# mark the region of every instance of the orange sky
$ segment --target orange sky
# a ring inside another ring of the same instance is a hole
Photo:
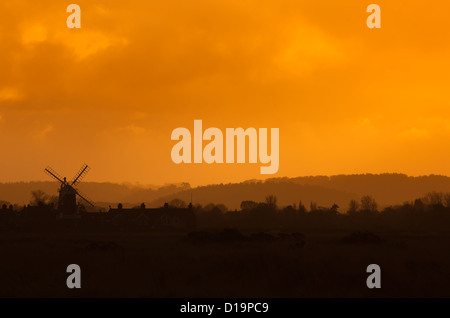
[[[93,168],[85,180],[159,184],[187,181],[194,185],[237,181],[266,177],[259,174],[260,164],[175,165],[171,159],[171,131],[179,126],[193,130],[193,119],[202,119],[204,127],[280,128],[280,167],[278,173],[268,177],[335,174],[397,172],[418,175],[432,173],[450,175],[448,156],[450,147],[450,30],[447,17],[450,7],[450,1],[375,1],[382,9],[382,29],[368,29],[365,23],[368,14],[365,10],[370,1],[265,1],[261,0],[77,1],[82,10],[82,29],[73,31],[66,27],[66,7],[70,2],[48,0],[36,2],[15,0],[0,2],[0,147],[1,151],[0,182],[39,180],[49,180],[42,170],[48,165],[71,178],[84,161]]]

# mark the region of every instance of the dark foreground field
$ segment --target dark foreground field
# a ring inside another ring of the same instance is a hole
[[[300,246],[289,240],[278,240],[271,242],[248,241],[226,242],[194,242],[185,240],[186,233],[162,233],[46,234],[0,233],[0,297],[7,297],[450,297],[450,233],[375,233],[381,238],[381,242],[357,242],[343,243],[342,238],[350,234],[349,232],[334,232],[330,233],[304,232],[306,245]],[[66,287],[66,267],[70,264],[81,265],[82,289],[72,291]],[[366,287],[366,266],[373,263],[381,266],[381,289],[371,290]]]

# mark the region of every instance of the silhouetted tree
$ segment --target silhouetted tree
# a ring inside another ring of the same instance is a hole
[[[41,190],[31,191],[32,199],[30,203],[33,205],[39,206],[48,204],[50,199],[50,196],[49,196],[42,191]]]
[[[220,204],[208,203],[203,209],[205,212],[218,211],[221,213],[225,213],[228,210],[226,206],[222,204]]]
[[[435,206],[442,206],[443,200],[443,194],[439,192],[433,191],[432,192],[428,192],[423,199],[423,202],[428,205]]]
[[[1,206],[6,205],[7,205],[7,206],[11,204],[10,202],[6,201],[0,200],[0,205],[3,205]]]
[[[277,197],[274,195],[267,195],[265,199],[265,203],[266,203],[269,209],[271,209],[275,210],[277,207]]]
[[[177,208],[186,208],[186,202],[183,201],[183,200],[176,198],[171,201],[170,201],[169,205],[172,207]]]
[[[414,202],[414,209],[416,210],[423,211],[425,207],[425,206],[422,200],[420,199],[416,199]]]
[[[289,206],[284,207],[282,211],[284,213],[290,215],[294,215],[297,211],[293,206],[289,205]]]
[[[361,210],[371,212],[376,212],[377,210],[377,204],[373,197],[369,196],[371,195],[366,195],[361,198]]]
[[[227,209],[223,204],[221,204],[215,205],[217,204],[210,203],[205,206],[205,207],[197,209],[196,211],[198,219],[198,222],[204,226],[210,227],[209,226],[215,227],[220,225],[223,219],[224,213]]]
[[[299,213],[306,213],[306,208],[303,204],[301,200],[299,202],[298,209]]]
[[[255,209],[257,206],[258,205],[257,202],[248,200],[249,201],[242,201],[240,205],[240,209],[243,211],[247,211]]]
[[[339,208],[340,207],[336,204],[333,204],[331,208],[330,209],[331,211],[337,213]]]
[[[446,207],[449,208],[450,208],[450,193],[445,193],[444,196],[444,202]]]
[[[216,208],[217,208],[223,213],[227,212],[228,210],[228,208],[223,204],[216,204]]]
[[[355,200],[350,200],[349,205],[348,213],[351,214],[356,213],[358,211],[359,207],[359,203]]]
[[[58,204],[59,198],[58,196],[52,195],[53,196],[49,196],[48,203],[50,205],[57,206]]]

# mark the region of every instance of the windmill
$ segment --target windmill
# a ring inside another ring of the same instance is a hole
[[[67,214],[72,215],[77,213],[77,206],[76,197],[79,197],[89,205],[93,207],[94,206],[92,202],[86,198],[86,196],[80,193],[80,192],[76,187],[86,175],[91,168],[85,163],[76,174],[72,180],[68,182],[65,177],[63,178],[53,169],[50,167],[48,167],[43,171],[61,183],[59,191],[58,210],[63,214]]]

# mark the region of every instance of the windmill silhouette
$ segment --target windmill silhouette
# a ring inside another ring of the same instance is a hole
[[[48,167],[43,171],[61,183],[59,191],[58,207],[58,211],[63,215],[75,215],[78,210],[76,197],[79,197],[89,205],[93,207],[94,205],[85,195],[81,194],[79,190],[74,186],[78,185],[88,172],[91,168],[85,163],[76,174],[74,178],[69,182],[66,179],[66,177],[61,177],[55,170],[50,167]]]

